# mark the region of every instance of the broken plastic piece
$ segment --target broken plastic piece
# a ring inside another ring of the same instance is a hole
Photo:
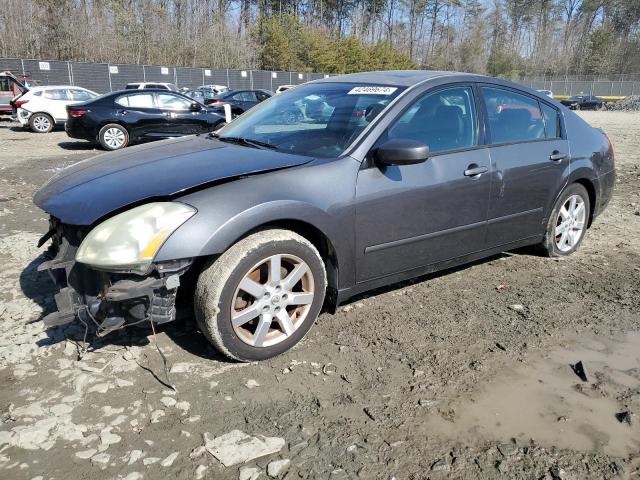
[[[586,371],[582,362],[583,361],[578,361],[578,362],[574,364],[570,364],[570,366],[576,375],[584,382],[588,382]]]

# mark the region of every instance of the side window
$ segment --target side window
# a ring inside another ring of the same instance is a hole
[[[421,98],[394,123],[387,133],[388,138],[405,138],[419,141],[427,145],[432,153],[471,147],[477,145],[477,118],[474,103],[472,89],[468,87],[454,87],[428,94]]]
[[[133,94],[131,95],[126,95],[118,98],[116,101],[117,104],[127,107],[140,108],[155,108],[152,94]]]
[[[163,109],[178,110],[189,110],[191,102],[185,98],[170,94],[160,93],[157,95],[157,99],[159,108]]]
[[[236,101],[252,102],[257,101],[257,99],[254,93],[246,91],[247,92],[239,92],[236,94],[232,96],[232,99]]]
[[[271,97],[268,95],[262,92],[255,92],[255,94],[258,100],[259,101],[261,102]]]
[[[508,90],[490,87],[481,87],[484,97],[488,115],[492,144],[527,141],[545,138],[544,126],[538,101],[530,97]]]
[[[561,138],[560,117],[559,112],[554,108],[541,102],[542,111],[544,120],[546,134],[546,138]]]
[[[95,97],[93,95],[87,91],[83,90],[75,89],[69,89],[70,92],[73,100],[78,101],[86,101],[91,99]]]
[[[8,78],[0,78],[0,91],[11,91],[11,87],[10,82]]]
[[[44,92],[43,97],[50,100],[70,100],[67,89],[49,89]]]

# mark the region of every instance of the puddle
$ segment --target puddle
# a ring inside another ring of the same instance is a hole
[[[434,412],[427,415],[425,427],[429,433],[465,441],[474,436],[482,440],[516,441],[527,444],[532,438],[539,445],[585,451],[597,451],[616,456],[623,456],[640,452],[640,331],[616,340],[599,338],[577,339],[564,348],[555,350],[543,358],[534,358],[526,365],[505,373],[489,383],[470,400],[452,405],[456,412],[455,421],[451,422]],[[581,360],[586,368],[588,382],[582,382],[569,366]],[[616,414],[624,410],[625,403],[635,415],[630,425],[617,421]]]

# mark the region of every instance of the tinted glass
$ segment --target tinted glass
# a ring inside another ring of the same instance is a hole
[[[67,89],[49,89],[44,92],[43,97],[47,99],[54,100],[70,100]]]
[[[421,98],[407,111],[403,114],[389,130],[387,134],[388,138],[405,138],[419,141],[429,146],[430,151],[434,153],[471,147],[477,145],[477,122],[472,91],[469,87],[455,87],[428,94]]]
[[[154,102],[152,94],[138,94],[136,95],[128,95],[121,97],[119,97],[116,101],[117,104],[127,107],[140,108],[155,108]]]
[[[546,135],[547,138],[561,138],[560,121],[560,117],[558,111],[554,108],[543,103],[541,103],[542,111],[544,119]]]
[[[159,108],[163,109],[178,110],[188,110],[192,102],[182,97],[176,95],[160,93],[161,94],[157,94],[157,99]]]
[[[125,89],[138,89],[140,85],[141,84],[136,83],[132,83],[134,84],[130,84],[126,85]]]
[[[0,91],[10,91],[11,89],[9,79],[5,78],[0,78]]]
[[[491,134],[492,143],[504,143],[537,140],[545,138],[544,124],[538,101],[530,97],[509,90],[487,87],[481,87],[486,104]]]
[[[97,95],[92,94],[92,93],[85,90],[75,89],[71,89],[70,92],[73,100],[78,101],[86,101],[95,98]]]
[[[258,101],[263,101],[270,97],[271,96],[263,92],[255,92],[256,98],[257,96]]]
[[[240,101],[253,102],[257,101],[256,96],[254,92],[239,92],[231,96],[232,99],[236,101]]]
[[[284,95],[273,96],[257,105],[225,127],[220,134],[220,138],[239,137],[270,143],[278,150],[317,157],[335,157],[340,155],[353,141],[404,88],[392,86],[365,85],[350,83],[319,83],[299,86]]]

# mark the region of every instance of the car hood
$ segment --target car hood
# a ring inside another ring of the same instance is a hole
[[[49,180],[34,196],[34,203],[48,213],[65,223],[77,225],[88,225],[118,209],[152,199],[166,198],[197,187],[234,177],[296,166],[310,162],[312,158],[229,144],[204,136],[193,136],[153,143],[102,154],[75,164],[61,171]]]

